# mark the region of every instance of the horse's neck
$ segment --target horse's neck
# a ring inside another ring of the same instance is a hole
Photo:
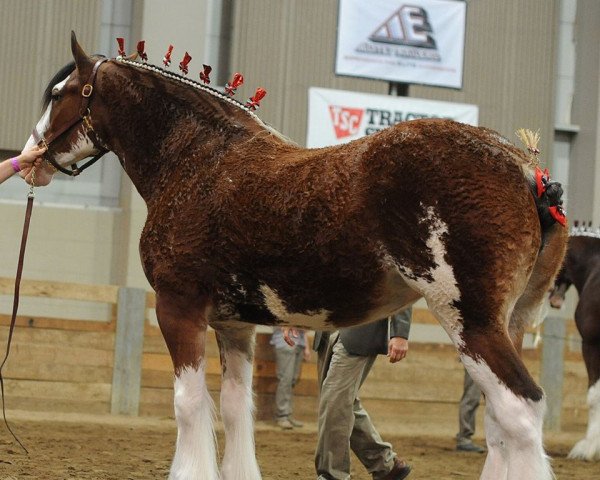
[[[203,166],[213,163],[235,145],[268,131],[247,112],[232,103],[206,92],[195,90],[191,87],[157,78],[144,78],[140,75],[138,81],[134,82],[118,75],[104,80],[104,101],[110,106],[108,128],[111,147],[119,157],[127,173],[146,202],[150,202],[157,191],[169,184],[169,178],[178,170],[202,170]],[[201,175],[202,171],[196,171],[195,175]]]

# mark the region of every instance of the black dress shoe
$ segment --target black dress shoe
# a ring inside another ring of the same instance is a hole
[[[486,449],[480,446],[473,443],[467,443],[463,444],[458,444],[456,448],[459,451],[478,453],[483,453],[487,450]]]
[[[411,467],[405,460],[401,460],[395,457],[394,462],[394,466],[386,476],[380,480],[402,480],[408,477],[411,471]]]

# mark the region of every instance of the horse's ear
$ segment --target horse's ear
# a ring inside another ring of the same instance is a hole
[[[77,41],[74,31],[71,31],[71,48],[73,57],[78,71],[80,75],[89,72],[93,67],[93,61],[85,52],[81,47]]]

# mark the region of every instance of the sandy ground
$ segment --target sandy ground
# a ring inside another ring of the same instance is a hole
[[[9,411],[8,418],[12,428],[30,452],[26,455],[12,438],[4,425],[0,425],[0,480],[25,479],[92,479],[96,480],[159,479],[167,477],[176,435],[174,419],[129,418],[103,415],[56,414]],[[485,455],[455,452],[452,436],[454,427],[452,419],[444,422],[434,415],[413,417],[404,412],[401,424],[381,426],[380,431],[386,440],[392,442],[398,453],[414,465],[410,479],[478,479]],[[303,428],[282,432],[270,422],[257,422],[256,429],[257,455],[264,479],[314,479],[313,455],[316,436],[316,425],[309,421]],[[574,479],[589,480],[600,479],[600,464],[565,459],[572,444],[582,435],[583,425],[579,424],[574,431],[546,435],[547,450],[553,458],[554,470],[559,480]],[[370,477],[354,457],[353,479],[368,480]],[[223,445],[222,429],[218,426],[218,442]]]

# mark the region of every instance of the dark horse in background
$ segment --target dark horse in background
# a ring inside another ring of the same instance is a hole
[[[61,170],[84,158],[112,149],[149,208],[139,247],[144,271],[157,296],[157,318],[174,364],[174,401],[178,435],[170,476],[174,479],[258,480],[260,476],[254,448],[252,377],[255,324],[262,324],[333,330],[386,317],[423,297],[454,343],[467,370],[486,394],[486,429],[488,454],[481,478],[488,480],[551,480],[552,472],[542,444],[542,424],[545,407],[544,393],[529,374],[519,355],[525,326],[536,317],[562,261],[568,235],[563,225],[541,221],[549,207],[543,195],[536,195],[536,159],[492,131],[444,120],[410,121],[342,146],[316,149],[302,149],[263,123],[251,110],[222,93],[165,70],[120,57],[110,60],[87,56],[72,35],[73,66],[56,77],[48,94],[46,110],[29,143],[44,139],[50,146],[45,158]],[[217,464],[212,403],[205,380],[205,342],[208,325],[215,329],[222,363],[220,406],[226,443],[220,468]]]
[[[555,281],[554,287],[550,295],[550,303],[552,307],[558,308],[562,306],[566,292],[571,285],[575,286],[579,297],[574,316],[576,325],[582,339],[582,352],[588,375],[588,393],[587,402],[589,409],[588,427],[586,437],[578,442],[570,452],[569,457],[590,460],[600,460],[600,230],[593,231],[588,228],[579,227],[573,229],[569,238],[567,251],[563,265]]]

